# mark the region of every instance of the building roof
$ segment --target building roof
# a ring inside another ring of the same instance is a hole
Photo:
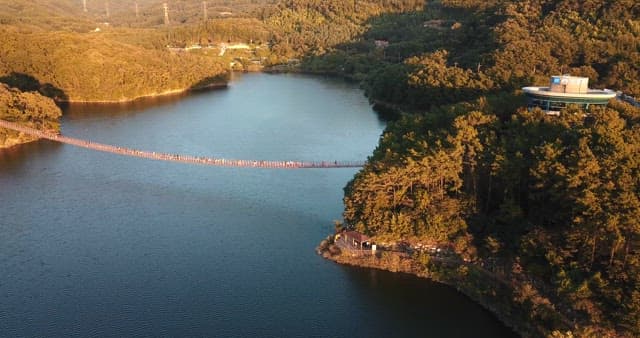
[[[350,238],[357,241],[361,243],[369,241],[370,239],[369,237],[361,233],[356,231],[350,230],[351,231],[347,231],[343,232],[343,236],[346,237]]]
[[[551,91],[549,87],[525,87],[521,89],[528,95],[547,98],[568,99],[581,99],[585,101],[607,101],[612,98],[616,97],[616,93],[612,90],[604,89],[606,90],[589,89],[584,93],[568,93]]]
[[[548,100],[553,99],[560,101],[573,101],[589,103],[600,103],[605,104],[610,99],[615,97],[616,93],[611,90],[600,90],[588,88],[589,79],[586,77],[580,77],[568,75],[555,75],[550,77],[550,84],[546,87],[537,87],[533,86],[521,88],[527,96]]]

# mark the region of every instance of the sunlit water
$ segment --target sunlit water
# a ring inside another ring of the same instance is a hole
[[[400,337],[497,337],[514,335],[487,312],[450,288],[406,275],[340,266],[316,256],[314,248],[332,229],[332,221],[341,217],[343,187],[357,170],[353,169],[315,169],[293,170],[216,168],[121,157],[41,140],[0,152],[0,336],[115,336]],[[340,81],[306,76],[251,74],[236,78],[228,89],[123,106],[75,106],[68,109],[61,124],[65,135],[145,150],[240,159],[273,160],[364,160],[372,152],[384,127],[356,86]]]

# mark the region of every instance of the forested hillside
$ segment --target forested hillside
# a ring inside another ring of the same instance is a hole
[[[547,335],[569,323],[577,335],[614,336],[636,336],[640,334],[640,124],[640,109],[621,102],[612,102],[608,108],[583,111],[570,107],[558,117],[524,109],[519,87],[531,84],[546,84],[550,75],[565,73],[590,77],[592,87],[607,87],[634,95],[640,94],[640,5],[634,1],[458,1],[429,2],[423,10],[382,14],[366,20],[367,29],[350,43],[328,44],[330,53],[307,58],[303,65],[308,71],[338,74],[361,80],[372,102],[406,112],[390,123],[369,163],[345,189],[345,223],[381,240],[404,240],[434,243],[453,248],[459,257],[476,262],[501,262],[526,282],[513,299],[529,309],[528,320],[536,326],[533,335]]]
[[[533,280],[549,282],[553,292],[548,295],[555,306],[573,311],[570,315],[583,325],[638,334],[640,257],[639,248],[640,190],[640,110],[624,103],[615,103],[610,108],[592,110],[586,119],[581,111],[567,111],[558,118],[520,109],[509,120],[501,120],[491,105],[481,100],[471,107],[434,110],[428,115],[408,116],[390,125],[368,165],[345,190],[345,221],[359,230],[386,239],[418,241],[453,247],[460,256],[469,260],[501,259],[506,262],[517,262]],[[540,320],[549,314],[542,313],[534,320]]]
[[[512,90],[528,84],[546,84],[549,74],[571,73],[590,77],[592,85],[620,90],[636,96],[640,95],[640,54],[638,50],[640,5],[633,0],[576,2],[572,1],[443,1],[427,2],[423,10],[398,13],[383,13],[368,18],[365,24],[366,31],[350,43],[324,45],[332,51],[321,58],[309,58],[305,66],[310,71],[337,73],[365,80],[371,97],[413,108],[429,108],[429,103],[420,101],[424,95],[434,100],[432,90],[463,87],[473,91]],[[334,31],[349,30],[349,25],[335,25]],[[384,41],[389,46],[376,48],[374,40]],[[451,102],[452,97],[434,103]]]
[[[166,33],[157,29],[139,29],[117,28],[105,23],[97,22],[91,11],[84,12],[80,1],[39,1],[18,1],[7,3],[1,14],[0,27],[0,81],[24,89],[35,89],[60,101],[126,101],[142,97],[208,86],[225,84],[228,78],[228,68],[224,61],[186,53],[173,54],[162,45]],[[150,2],[141,1],[140,5],[150,5]],[[118,2],[109,5],[117,7]]]
[[[62,30],[77,31],[86,31],[91,29],[92,23],[90,17],[82,12],[82,2],[73,0],[39,0],[35,1],[19,0],[0,0],[0,25],[7,25],[20,26],[26,29]]]
[[[214,60],[185,54],[177,54],[140,47],[107,39],[98,34],[82,34],[67,32],[42,32],[24,33],[12,28],[0,28],[0,74],[4,74],[6,82],[17,76],[24,75],[31,77],[42,83],[47,83],[59,90],[55,98],[62,101],[124,101],[143,96],[207,85],[211,83],[225,83],[227,74],[224,66]]]
[[[425,1],[420,0],[368,1],[359,0],[351,1],[329,0],[324,1],[312,0],[284,0],[279,2],[277,9],[266,21],[273,33],[273,49],[277,54],[291,57],[296,56],[321,55],[333,49],[341,44],[353,41],[366,30],[366,20],[384,13],[394,13],[421,10]]]

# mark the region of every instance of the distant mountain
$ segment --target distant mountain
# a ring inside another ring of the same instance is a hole
[[[206,18],[251,17],[266,16],[265,11],[276,4],[277,0],[211,0],[207,1],[195,0],[94,0],[86,0],[86,12],[82,0],[0,0],[0,24],[9,25],[19,25],[50,30],[64,30],[81,31],[86,30],[97,23],[108,23],[116,26],[139,27],[151,27],[164,25],[164,4],[167,3],[169,22],[171,26],[199,23]]]
[[[8,83],[24,89],[36,89],[62,101],[124,101],[143,96],[159,94],[170,91],[177,91],[214,83],[226,82],[227,68],[213,59],[187,54],[174,54],[165,50],[149,49],[113,40],[107,36],[97,33],[51,32],[35,32],[27,33],[12,27],[0,28],[0,82]]]
[[[48,30],[67,30],[78,31],[85,30],[93,25],[91,17],[83,12],[81,0],[74,1],[70,0],[38,0],[34,1],[26,0],[0,0],[0,24],[5,25],[17,25],[26,28],[38,28]]]
[[[175,54],[165,48],[166,40],[164,36],[177,27],[188,26],[187,22],[194,21],[204,10],[203,1],[167,1],[171,20],[168,29],[164,27],[163,0],[122,1],[114,0],[108,1],[86,0],[86,13],[83,0],[0,0],[0,82],[28,91],[36,91],[60,101],[126,101],[140,97],[178,91],[215,84],[225,84],[228,76],[228,68],[222,60],[187,53]],[[230,11],[243,10],[257,6],[264,1],[237,1],[230,5]],[[138,19],[135,10],[136,2],[138,7]],[[215,8],[215,1],[211,1],[209,2]]]
[[[272,0],[211,0],[207,1],[195,0],[141,0],[137,1],[119,0],[111,1],[99,0],[87,0],[87,12],[94,20],[109,22],[114,25],[137,27],[151,27],[165,24],[164,6],[166,2],[169,22],[170,26],[199,23],[206,19],[225,17],[239,17],[258,16],[263,8],[276,1]],[[77,2],[82,6],[81,1]]]

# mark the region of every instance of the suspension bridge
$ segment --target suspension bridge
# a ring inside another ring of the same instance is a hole
[[[12,130],[33,136],[97,151],[111,153],[126,156],[150,159],[154,160],[213,166],[226,167],[262,168],[285,169],[332,168],[356,168],[364,166],[364,161],[347,162],[343,161],[283,161],[261,160],[249,160],[229,159],[209,157],[153,152],[106,144],[98,143],[87,140],[69,137],[54,133],[44,131],[0,119],[0,127]]]

